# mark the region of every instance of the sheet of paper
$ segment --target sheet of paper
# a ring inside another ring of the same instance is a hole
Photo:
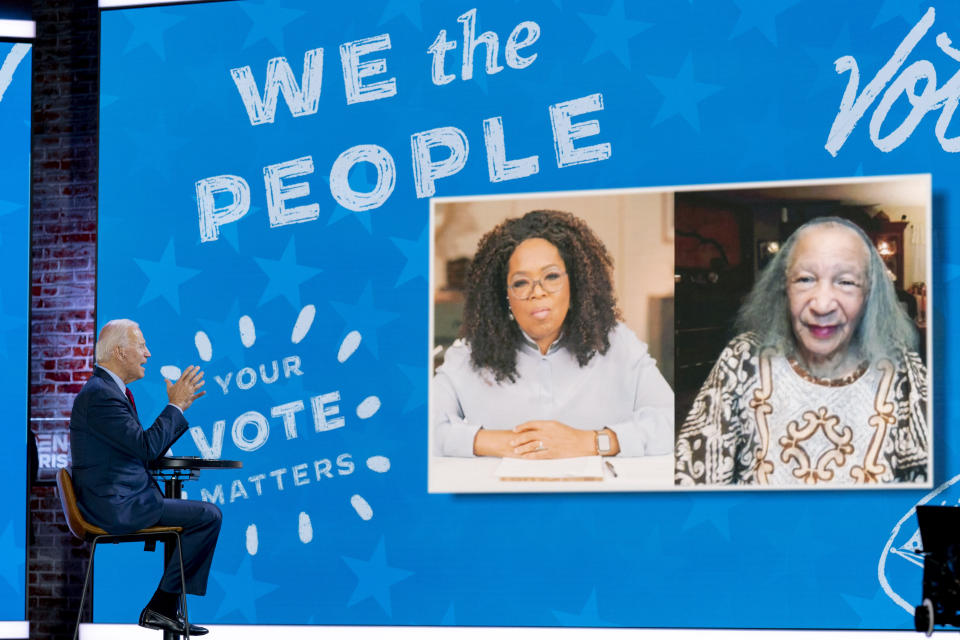
[[[496,476],[502,480],[602,480],[604,476],[603,458],[599,456],[569,458],[546,460],[529,460],[513,458],[503,458],[496,471]]]

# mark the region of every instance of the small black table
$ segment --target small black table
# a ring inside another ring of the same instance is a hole
[[[180,499],[183,480],[194,480],[198,478],[200,470],[209,469],[237,469],[242,468],[242,462],[234,460],[212,459],[206,459],[199,457],[185,456],[187,457],[161,457],[149,463],[150,471],[158,480],[162,479],[164,483],[164,497],[169,498]]]
[[[182,491],[182,482],[186,480],[196,480],[201,470],[210,469],[237,469],[242,468],[242,462],[234,460],[208,459],[186,456],[188,457],[161,457],[149,463],[150,471],[155,478],[164,482],[164,494],[165,498],[180,499]],[[168,563],[174,552],[173,545],[164,543],[164,567]],[[165,631],[163,640],[176,640],[180,635]]]

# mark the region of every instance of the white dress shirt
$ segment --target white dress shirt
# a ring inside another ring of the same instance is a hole
[[[526,342],[517,350],[517,381],[497,383],[489,370],[476,370],[471,363],[469,346],[459,339],[446,351],[444,362],[437,370],[431,389],[432,422],[434,455],[472,457],[475,435],[480,428],[508,430],[530,420],[554,420],[578,429],[595,430],[607,427],[617,435],[621,456],[662,455],[673,451],[674,429],[673,391],[658,370],[645,345],[628,327],[619,322],[610,333],[610,347],[604,355],[597,354],[581,368],[574,355],[556,343],[543,355],[533,342]]]
[[[107,373],[108,373],[112,380],[117,384],[121,391],[125,396],[126,392],[126,385],[119,376],[109,369],[98,364],[95,364],[94,366],[101,369]],[[175,407],[183,416],[183,410],[177,405],[173,403],[168,403],[168,405]]]

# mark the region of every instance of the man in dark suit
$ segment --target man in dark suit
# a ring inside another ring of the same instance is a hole
[[[195,366],[187,367],[175,384],[166,380],[169,403],[147,430],[142,429],[128,384],[145,376],[144,364],[151,355],[137,324],[129,320],[112,320],[102,328],[96,346],[96,364],[93,374],[75,399],[70,423],[73,478],[80,511],[92,523],[113,534],[129,533],[150,526],[181,526],[186,593],[203,596],[220,528],[221,512],[215,505],[199,501],[166,499],[146,468],[149,462],[163,455],[189,427],[183,412],[205,392],[198,389],[204,385],[202,370]],[[179,562],[175,553],[165,569],[157,591],[140,615],[139,625],[184,634],[183,619],[178,610],[181,587]],[[190,624],[189,636],[207,634],[205,628]]]

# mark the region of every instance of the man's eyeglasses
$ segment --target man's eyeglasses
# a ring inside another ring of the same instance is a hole
[[[517,300],[528,300],[533,294],[536,286],[538,285],[546,292],[550,294],[557,293],[563,288],[567,274],[561,271],[545,273],[540,279],[533,280],[525,277],[518,277],[509,283],[507,287],[508,295]]]

